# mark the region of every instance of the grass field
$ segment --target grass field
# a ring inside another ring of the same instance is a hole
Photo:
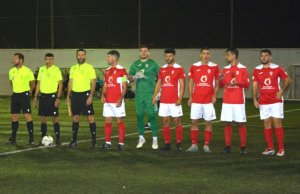
[[[213,138],[211,144],[212,154],[205,154],[202,150],[197,153],[176,153],[174,143],[172,152],[164,153],[151,150],[151,132],[145,135],[147,142],[143,150],[134,149],[137,142],[134,100],[126,100],[126,106],[127,116],[125,120],[127,129],[126,150],[121,153],[114,150],[107,152],[103,152],[98,149],[94,150],[90,149],[90,141],[82,141],[76,148],[71,149],[66,146],[25,151],[18,153],[0,156],[0,193],[144,193],[300,193],[300,102],[285,102],[285,118],[284,122],[285,132],[286,156],[282,158],[275,157],[263,157],[260,153],[265,149],[265,143],[263,138],[262,123],[259,119],[257,110],[253,108],[251,101],[247,102],[248,130],[248,156],[239,156],[239,141],[237,129],[233,133],[233,141],[232,154],[224,155],[220,153],[223,147],[223,124],[216,120],[214,126]],[[17,137],[17,145],[13,147],[5,144],[11,132],[10,125],[10,105],[9,98],[0,98],[0,153],[6,153],[30,148],[27,145],[28,136],[23,117],[20,125]],[[71,120],[67,115],[66,103],[62,102],[60,113],[62,142],[69,142],[71,135]],[[95,99],[94,106],[96,112],[98,147],[103,141],[103,129],[102,106],[99,101]],[[184,108],[183,126],[185,124],[183,149],[188,148],[190,144],[189,131],[189,109],[184,101]],[[79,132],[79,140],[90,140],[88,125],[83,117]],[[35,137],[36,143],[39,138],[39,125],[36,108],[34,109]],[[220,115],[221,105],[220,100],[216,105],[217,115]],[[53,136],[52,124],[48,123],[48,133]],[[203,125],[201,122],[201,131],[199,139],[203,139]],[[160,130],[159,143],[163,144]],[[117,145],[116,137],[113,141],[113,146]],[[114,135],[117,131],[114,124]]]

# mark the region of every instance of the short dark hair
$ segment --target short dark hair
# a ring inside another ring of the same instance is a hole
[[[54,59],[54,54],[50,53],[46,53],[45,55],[45,59],[47,57],[53,57]]]
[[[237,48],[229,48],[225,51],[228,52],[229,52],[233,53],[236,57],[237,58],[238,58],[239,52]]]
[[[77,48],[76,54],[78,54],[78,52],[82,52],[81,51],[85,53],[86,55],[86,50],[82,48],[78,49]]]
[[[174,54],[175,56],[176,52],[175,49],[171,48],[168,48],[164,50],[164,52],[165,54],[170,53]]]
[[[112,50],[107,53],[109,55],[116,56],[118,59],[120,57],[120,53],[116,50]]]
[[[144,44],[139,47],[140,49],[143,48],[147,48],[149,51],[149,46],[145,44]]]
[[[25,60],[23,59],[25,59],[23,54],[21,53],[15,53],[14,56],[19,56],[17,57],[23,61]]]
[[[208,47],[202,47],[200,50],[201,53],[203,50],[206,50],[210,51],[210,48]]]
[[[271,50],[267,49],[264,49],[260,51],[260,55],[262,53],[268,53],[269,55],[273,55],[272,54]]]

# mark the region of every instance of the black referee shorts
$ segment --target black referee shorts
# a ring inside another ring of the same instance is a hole
[[[93,104],[92,104],[88,106],[87,107],[86,102],[90,94],[90,91],[80,92],[73,92],[72,90],[71,99],[71,110],[73,115],[94,115],[94,113]]]
[[[53,116],[55,117],[59,115],[58,109],[59,108],[55,107],[55,102],[57,98],[57,94],[56,93],[50,94],[45,94],[41,93],[39,97],[39,104],[38,115],[41,116]]]
[[[11,97],[11,114],[20,114],[22,110],[23,115],[24,114],[31,114],[31,110],[30,95],[29,91],[21,93],[13,93]]]

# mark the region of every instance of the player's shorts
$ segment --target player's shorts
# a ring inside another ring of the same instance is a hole
[[[73,92],[72,90],[71,101],[71,110],[73,115],[94,115],[94,113],[93,104],[92,104],[88,106],[87,107],[86,102],[90,94],[90,91],[80,92]]]
[[[275,118],[279,118],[283,119],[284,117],[284,104],[282,103],[272,103],[274,104],[260,105],[259,104],[260,116],[261,120],[263,120],[271,117]]]
[[[22,113],[27,114],[31,114],[31,110],[30,95],[29,91],[21,93],[13,93],[11,97],[11,114],[18,114],[22,112]]]
[[[192,103],[191,105],[191,109],[190,118],[194,120],[196,119],[200,119],[202,118],[206,121],[211,121],[216,119],[216,115],[214,105],[212,103],[204,104],[196,103]]]
[[[160,103],[159,112],[159,116],[162,117],[169,117],[167,116],[175,117],[179,117],[183,115],[182,106],[180,106],[182,105],[176,106],[175,102],[174,104]]]
[[[221,117],[221,121],[229,122],[233,122],[233,121],[237,122],[242,123],[246,122],[246,117],[245,104],[229,104],[223,103],[222,106]]]
[[[125,108],[125,104],[123,100],[121,107],[120,105],[120,107],[116,107],[116,103],[104,103],[103,108],[103,116],[106,117],[125,117],[126,115]]]
[[[39,102],[38,115],[41,116],[55,116],[53,117],[59,116],[58,108],[56,107],[55,106],[55,102],[57,98],[57,94],[56,93],[50,94],[45,94],[41,93],[39,97]]]

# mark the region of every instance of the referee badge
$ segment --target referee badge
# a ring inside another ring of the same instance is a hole
[[[145,67],[148,68],[150,66],[147,64],[145,64]]]

